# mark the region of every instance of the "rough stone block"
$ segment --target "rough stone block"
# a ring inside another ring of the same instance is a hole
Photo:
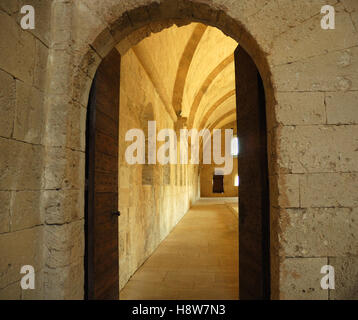
[[[71,37],[75,47],[77,51],[85,53],[88,49],[88,44],[93,44],[95,41],[97,36],[106,28],[106,24],[99,17],[96,13],[90,10],[86,4],[82,1],[76,1],[72,3],[71,15],[72,19],[71,24]]]
[[[354,0],[340,0],[340,1],[346,10],[350,13],[354,12],[358,12],[358,3]]]
[[[358,171],[358,157],[356,141],[352,138],[358,136],[358,126],[354,125],[338,126],[288,126],[280,129],[280,134],[278,138],[280,152],[278,161],[281,168],[286,168],[289,172],[296,173],[343,172],[351,172]]]
[[[258,40],[264,51],[269,52],[272,46],[272,42],[282,34],[291,30],[295,30],[299,26],[305,21],[310,19],[313,15],[318,14],[323,4],[334,4],[335,0],[321,0],[315,1],[305,0],[294,2],[289,2],[285,0],[279,0],[277,1],[270,1],[266,4],[263,4],[254,14],[244,18],[248,29],[253,36]]]
[[[82,232],[84,227],[84,220],[81,220],[62,225],[50,225],[46,226],[44,239],[46,247],[46,251],[45,253],[47,264],[50,268],[59,268],[64,267],[72,263],[77,262],[83,258],[84,254],[84,233]]]
[[[277,206],[283,208],[295,207],[299,207],[299,175],[295,175],[291,174],[286,175],[282,174],[283,175],[275,176],[271,177],[270,182],[270,194],[272,201],[272,206]],[[276,185],[276,178],[278,181],[278,185]]]
[[[35,10],[35,29],[27,30],[39,39],[48,46],[50,41],[50,34],[51,6],[53,1],[41,0],[15,0],[19,2],[19,6],[28,5],[28,4],[33,6]],[[19,24],[23,14],[19,14],[17,18]]]
[[[109,29],[107,27],[95,40],[93,43],[93,47],[96,51],[100,57],[105,58],[110,51],[115,47],[116,43]]]
[[[17,41],[16,52],[11,54],[16,56],[16,67],[13,74],[18,78],[30,84],[33,84],[35,65],[35,59],[36,51],[35,40],[34,36],[27,32],[20,29],[19,36],[16,40]],[[16,41],[13,38],[12,41]]]
[[[5,70],[15,76],[16,62],[16,55],[18,35],[18,27],[13,19],[7,14],[3,12],[0,12],[0,66],[2,70]]]
[[[75,101],[79,103],[82,107],[87,108],[90,90],[93,80],[94,79],[87,74],[87,73],[80,69],[76,69],[74,73],[72,81],[73,85],[72,90],[72,94]]]
[[[353,255],[357,254],[358,240],[356,237],[356,230],[358,230],[358,212],[357,208],[309,208],[307,209],[287,209],[280,214],[285,216],[284,222],[281,226],[281,248],[286,256],[295,257],[330,256],[349,255]]]
[[[44,189],[61,189],[64,177],[66,164],[65,149],[61,148],[53,147],[55,148],[47,148],[47,158],[45,166],[44,179]]]
[[[66,189],[72,189],[83,190],[85,183],[85,153],[81,151],[75,151],[67,149],[67,157],[68,161],[67,162],[66,173],[63,186]]]
[[[45,170],[45,181],[44,181],[46,189],[84,189],[85,163],[85,154],[82,152],[60,147],[55,147],[53,148],[48,148],[47,153],[47,160]]]
[[[42,146],[25,143],[7,139],[0,138],[0,189],[11,190],[24,190],[28,189],[33,190],[41,189],[42,182],[41,177],[42,177],[44,150]]]
[[[102,59],[98,54],[96,51],[91,48],[90,48],[83,58],[82,56],[80,61],[76,61],[76,63],[83,72],[91,78],[93,78],[96,72],[98,67],[100,64]]]
[[[53,299],[66,299],[71,300],[84,298],[84,274],[83,261],[60,268],[54,269],[48,268],[44,270],[44,298],[52,300]]]
[[[278,104],[276,108],[276,116],[278,122],[284,125],[296,125],[319,124],[324,124],[326,120],[325,108],[324,101],[324,93],[311,93],[301,92],[297,93],[293,92],[286,93],[280,92],[282,93],[277,93],[276,99]]]
[[[84,0],[85,5],[96,15],[101,18],[101,20],[105,21],[110,24],[112,22],[122,15],[125,10],[127,3],[121,2],[119,2],[115,0],[104,0],[101,2],[101,6],[100,6],[92,1]]]
[[[326,103],[327,121],[328,124],[358,124],[358,92],[347,92],[343,93],[339,92],[329,92],[331,93],[326,93],[325,102]]]
[[[62,95],[51,95],[45,97],[45,103],[48,109],[47,116],[47,121],[46,126],[48,127],[44,141],[44,145],[55,147],[66,146],[67,133],[66,128],[67,130],[68,114],[71,107],[72,109],[72,104],[71,100],[67,97]]]
[[[280,299],[289,300],[328,300],[328,290],[323,290],[320,285],[320,282],[323,276],[320,272],[321,268],[325,265],[327,265],[327,258],[286,258],[282,263],[280,267]]]
[[[41,145],[44,127],[44,112],[43,105],[44,101],[43,94],[38,90],[28,85],[21,81],[17,80],[16,83],[16,120],[14,126],[14,131],[13,135],[15,139]]]
[[[68,276],[66,278],[66,284],[65,289],[66,295],[66,299],[71,300],[80,300],[84,299],[84,272],[83,261],[82,258],[79,262],[71,265],[68,272]]]
[[[73,68],[72,59],[71,54],[64,50],[51,49],[49,52],[49,61],[47,66],[48,70],[51,70],[51,74],[49,76],[48,87],[48,91],[53,94],[66,96],[72,92],[71,83]]]
[[[11,221],[11,230],[14,231],[20,230],[33,227],[42,224],[44,220],[41,214],[40,205],[40,191],[18,191],[13,193],[13,203]]]
[[[19,9],[18,1],[10,0],[3,0],[0,4],[0,9],[5,11],[6,12],[11,15],[12,14],[20,10]]]
[[[352,11],[350,14],[351,18],[356,30],[358,30],[358,10],[354,10],[356,11]]]
[[[45,90],[47,75],[47,66],[49,50],[41,41],[37,40],[36,40],[35,46],[36,45],[35,68],[34,75],[34,86],[42,91],[46,91]]]
[[[330,300],[358,300],[358,285],[357,287],[358,279],[358,257],[333,257],[329,259],[329,265],[333,266],[335,270],[335,289],[330,289]]]
[[[67,1],[53,1],[52,5],[51,20],[51,47],[55,49],[66,49],[71,38],[72,16],[72,3]]]
[[[15,89],[15,82],[14,78],[5,72],[0,69],[0,136],[6,137],[10,137],[12,133],[13,129],[14,120],[15,112],[15,96],[16,98]]]
[[[33,265],[35,272],[40,271],[43,263],[43,240],[42,236],[43,226],[33,228],[24,230],[0,235],[0,246],[1,250],[0,269],[0,288],[4,288],[10,284],[20,280],[22,276],[20,272],[21,267],[25,265]]]
[[[305,58],[324,54],[328,52],[340,50],[355,46],[358,42],[358,35],[348,13],[344,9],[342,5],[335,6],[336,13],[335,16],[336,30],[325,30],[321,28],[321,20],[323,15],[319,14],[293,28],[289,29],[274,40],[272,52],[272,63],[276,65],[291,62],[298,61]],[[311,3],[313,13],[315,9],[318,14],[322,5],[329,4],[322,1],[315,1],[315,4]]]
[[[67,131],[66,129],[67,137],[67,141],[66,146],[71,149],[82,151],[85,152],[86,128],[86,116],[87,110],[76,103],[69,105],[67,120]]]
[[[285,92],[292,91],[341,91],[358,90],[358,74],[354,71],[358,69],[358,47],[354,47],[350,49],[336,51],[319,56],[307,58],[290,64],[286,64],[278,66],[272,68],[273,80],[276,90]]]
[[[44,299],[43,292],[43,270],[38,270],[40,271],[36,271],[35,276],[35,289],[33,289],[21,290],[21,299],[24,300],[42,300]]]
[[[43,208],[43,215],[47,224],[62,224],[77,220],[82,219],[84,215],[84,190],[48,190],[43,192],[42,204]]]
[[[315,174],[305,175],[301,177],[300,183],[301,207],[358,207],[358,195],[356,191],[358,188],[358,173],[321,173],[319,174]]]
[[[20,300],[21,298],[21,289],[20,282],[17,282],[10,284],[4,288],[0,288],[0,300]]]
[[[116,18],[114,22],[110,24],[110,31],[113,36],[113,37],[117,43],[124,39],[127,36],[133,31],[129,18],[127,14],[121,16]]]
[[[0,204],[1,202],[0,211],[0,233],[10,232],[10,207],[11,193],[7,191],[0,191]]]

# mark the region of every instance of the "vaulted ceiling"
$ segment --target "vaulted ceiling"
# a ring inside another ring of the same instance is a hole
[[[173,26],[158,33],[153,34],[139,43],[131,49],[137,57],[156,89],[167,111],[175,122],[179,117],[186,118],[187,127],[200,129],[205,128],[222,128],[235,120],[235,75],[233,54],[238,42],[226,36],[218,29],[198,23],[192,23],[181,27]]]

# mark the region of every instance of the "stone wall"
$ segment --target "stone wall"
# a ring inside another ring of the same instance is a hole
[[[24,1],[4,0],[0,4],[0,115],[0,197],[1,201],[0,262],[0,297],[25,298],[32,295],[37,298],[83,298],[83,247],[84,231],[83,224],[84,152],[86,108],[93,75],[102,58],[119,42],[128,49],[152,32],[161,30],[175,21],[182,23],[197,21],[217,27],[240,43],[254,59],[261,73],[266,88],[271,211],[271,250],[272,298],[357,299],[358,268],[357,239],[357,147],[354,139],[358,135],[356,106],[358,87],[357,69],[358,53],[358,3],[354,0],[271,0],[191,0],[162,0],[99,1],[87,0],[29,0],[37,9],[37,29],[23,32],[19,26],[19,6]],[[24,264],[33,264],[37,272],[38,290],[21,292],[19,288],[20,268]],[[327,4],[335,5],[336,13],[336,30],[322,30],[320,26],[320,8]],[[336,289],[328,291],[320,288],[320,268],[328,263],[336,268]]]
[[[356,64],[357,56],[357,2],[350,0],[312,0],[292,1],[243,0],[239,1],[215,0],[209,2],[196,0],[162,1],[158,4],[147,0],[136,0],[120,3],[109,1],[94,4],[92,0],[79,0],[72,15],[76,20],[87,22],[67,26],[76,35],[75,42],[82,59],[75,63],[84,71],[74,73],[80,80],[74,96],[86,99],[93,69],[99,62],[98,56],[103,56],[119,41],[128,47],[134,45],[153,31],[158,31],[167,26],[170,21],[197,21],[217,27],[240,43],[254,59],[261,73],[266,90],[271,212],[271,250],[272,298],[343,298],[347,296],[345,292],[353,292],[342,288],[351,288],[356,281],[357,250],[342,250],[339,234],[348,234],[339,232],[324,232],[324,228],[316,226],[314,232],[304,218],[299,225],[293,223],[291,209],[295,211],[318,209],[325,215],[325,209],[331,208],[337,213],[336,218],[326,215],[327,220],[337,224],[342,207],[348,210],[355,222],[357,161],[353,157],[354,152],[350,143],[356,131],[356,119],[351,117],[352,100],[346,98],[354,96],[357,90]],[[336,270],[346,270],[347,274],[337,279],[336,290],[329,292],[321,289],[317,278],[321,277],[320,266],[334,260]],[[322,30],[320,26],[320,8],[328,3],[336,7],[336,30]],[[323,236],[333,239],[337,251],[316,252],[314,256],[308,255],[308,247]],[[300,130],[313,142],[318,132],[336,133],[321,138],[319,147],[308,142],[300,144],[295,140]],[[296,239],[288,243],[289,228],[293,228],[310,240],[305,244]],[[352,223],[343,230],[356,230],[356,226]],[[292,151],[291,144],[299,146],[301,152]],[[289,248],[304,248],[293,253]],[[128,11],[129,21],[121,15]],[[349,238],[344,237],[344,243],[349,244]],[[60,79],[51,78],[56,84]],[[356,298],[357,294],[350,294],[351,298]],[[329,162],[336,162],[330,167]]]
[[[46,96],[46,71],[50,42],[51,1],[30,1],[26,2],[35,6],[37,11],[38,23],[35,30],[23,30],[20,26],[20,7],[25,4],[24,1],[6,0],[0,2],[0,298],[27,299],[42,298],[42,290],[44,274],[43,237],[44,226],[46,222],[45,211],[49,209],[40,205],[40,200],[44,194],[42,174],[45,166],[44,159],[44,134],[46,119],[44,107],[44,100]],[[23,265],[32,265],[36,272],[36,290],[22,291],[20,287],[20,270]]]
[[[273,171],[278,178],[278,187],[271,186],[271,198],[277,196],[277,202],[272,201],[272,212],[278,227],[272,230],[279,234],[279,253],[280,259],[279,294],[275,297],[285,299],[358,299],[357,285],[358,281],[357,274],[358,256],[356,235],[358,231],[357,216],[357,181],[356,177],[358,160],[357,156],[356,139],[358,132],[357,122],[353,110],[352,97],[357,95],[357,76],[358,40],[357,25],[358,3],[354,1],[339,1],[335,4],[337,29],[327,31],[321,29],[319,24],[321,16],[319,15],[297,25],[284,35],[272,40],[271,58],[273,77],[276,84],[277,116],[278,126],[271,131],[277,140],[276,163]],[[336,283],[335,290],[322,290],[319,282],[323,275],[318,272],[326,264],[332,265],[336,271]],[[295,44],[289,47],[282,42],[298,39]]]
[[[196,200],[198,196],[198,166],[191,165],[187,166],[178,164],[158,165],[129,165],[125,158],[125,150],[132,142],[125,142],[125,135],[128,130],[135,128],[143,130],[147,138],[147,120],[156,121],[157,133],[162,129],[174,129],[173,121],[166,109],[153,83],[145,71],[139,59],[133,50],[129,50],[122,58],[121,65],[120,105],[119,168],[119,208],[121,215],[118,221],[119,225],[119,241],[120,289],[124,286],[129,278],[150,255],[178,222]],[[171,57],[163,53],[162,59]],[[157,142],[157,151],[162,143]]]

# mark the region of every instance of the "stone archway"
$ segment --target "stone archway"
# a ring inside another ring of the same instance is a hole
[[[264,79],[267,104],[268,144],[271,202],[272,298],[287,299],[337,299],[356,298],[358,239],[352,230],[357,230],[357,197],[358,155],[355,138],[358,134],[356,103],[358,96],[358,29],[357,22],[358,2],[351,0],[139,0],[61,0],[32,1],[28,4],[34,6],[40,22],[35,29],[22,30],[18,22],[20,11],[18,1],[2,1],[0,6],[1,22],[0,42],[4,44],[0,56],[0,72],[2,84],[1,135],[0,173],[2,230],[0,236],[0,245],[4,250],[1,261],[0,295],[14,298],[83,299],[84,210],[85,124],[89,89],[99,63],[119,40],[123,50],[136,43],[151,31],[158,31],[172,24],[199,21],[215,26],[236,38],[255,61]],[[20,265],[33,265],[37,273],[36,287],[40,290],[24,293],[19,290]],[[328,263],[336,268],[338,281],[336,290],[322,290],[320,269]],[[328,4],[334,7],[336,15],[336,30],[321,29],[321,7]],[[194,48],[189,45],[187,54]]]
[[[69,85],[64,83],[65,79],[64,75],[56,74],[56,66],[52,69],[50,90],[58,97],[65,97],[70,104],[86,107],[89,91],[94,73],[102,60],[115,45],[119,44],[120,51],[125,52],[132,46],[146,37],[152,32],[157,32],[173,24],[182,25],[191,22],[201,22],[216,27],[237,41],[251,55],[259,69],[264,83],[266,95],[267,107],[268,130],[274,126],[274,111],[273,89],[267,60],[263,51],[255,40],[239,21],[230,17],[230,11],[214,4],[209,5],[198,1],[167,1],[159,4],[155,2],[141,6],[139,5],[134,8],[121,8],[121,15],[105,25],[97,24],[87,26],[89,30],[80,36],[75,51],[70,54],[61,52],[54,52],[53,61],[58,61],[62,59],[74,67],[65,75],[71,79],[69,83],[73,86],[73,91]],[[79,190],[83,190],[84,182],[81,176],[83,169],[83,154],[78,154],[65,166],[67,171],[68,165],[79,168],[78,180],[74,182]],[[83,140],[85,133],[85,109],[79,114],[80,122],[79,137]],[[81,251],[79,250],[70,257],[65,254],[58,258],[70,263],[70,259],[81,259]],[[69,226],[66,230],[60,230],[66,234],[71,245],[73,239],[72,230]],[[55,132],[51,132],[50,126],[47,133],[48,138],[56,142],[61,137],[54,137]],[[59,236],[58,231],[51,226],[47,226],[48,234]],[[48,280],[51,284],[54,274],[48,273]],[[48,252],[47,260],[53,259],[52,252]],[[51,163],[51,151],[46,162]],[[272,160],[269,156],[269,167],[272,167]],[[64,285],[62,295],[67,295]],[[76,273],[81,266],[78,262]],[[67,273],[71,274],[73,272],[70,268]],[[112,15],[116,10],[112,7]],[[69,157],[66,155],[66,164]],[[78,286],[84,285],[78,282]],[[78,8],[81,9],[82,2]],[[48,118],[51,119],[51,112]],[[273,257],[277,256],[272,252]],[[90,35],[90,39],[85,37]]]

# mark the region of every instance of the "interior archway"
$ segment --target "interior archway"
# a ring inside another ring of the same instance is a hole
[[[57,0],[42,1],[31,0],[27,3],[36,11],[36,29],[27,29],[19,22],[26,14],[21,13],[21,1],[0,1],[1,24],[0,81],[1,146],[0,163],[0,246],[2,250],[0,268],[0,297],[8,299],[80,299],[84,298],[84,209],[86,130],[87,103],[94,75],[112,50],[118,45],[124,56],[152,32],[161,33],[176,23],[184,28],[193,23],[204,24],[195,28],[182,48],[184,55],[178,59],[179,70],[174,70],[172,83],[177,95],[158,89],[158,99],[165,101],[162,112],[177,129],[189,121],[198,126],[234,127],[235,114],[227,114],[235,102],[232,86],[224,88],[219,96],[210,92],[227,69],[215,68],[221,63],[226,64],[228,55],[222,55],[215,66],[208,62],[208,72],[190,94],[185,97],[192,71],[187,60],[201,48],[208,28],[215,26],[240,43],[258,68],[265,88],[267,125],[267,152],[270,176],[271,299],[316,299],[329,300],[357,298],[358,267],[357,256],[358,239],[353,231],[358,229],[357,193],[358,153],[355,138],[358,134],[356,103],[358,96],[358,47],[357,18],[358,1],[224,0]],[[200,173],[193,176],[187,167],[165,166],[134,176],[144,182],[140,196],[133,199],[150,199],[152,203],[160,201],[160,211],[169,203],[177,213],[174,201],[170,201],[171,180],[177,189],[187,190]],[[22,291],[20,267],[32,266],[36,274],[34,290]],[[336,272],[336,289],[322,285],[322,266],[330,265]],[[158,219],[155,223],[165,230],[178,220],[174,214],[168,219]],[[143,219],[138,230],[142,234],[153,226],[151,219]],[[335,15],[336,29],[325,29],[334,22],[322,12],[326,7]],[[188,197],[178,197],[183,205],[196,204]],[[137,56],[144,58],[142,63],[150,62],[145,52],[137,49]],[[164,185],[160,192],[151,192],[158,181]],[[134,258],[131,263],[131,270],[135,269],[140,259]],[[123,169],[121,180],[126,180],[128,172]],[[153,249],[153,236],[148,242],[148,249]],[[127,207],[120,220],[129,216]],[[144,69],[137,68],[142,71],[144,81],[148,78]],[[191,105],[197,110],[190,118]],[[252,77],[252,82],[258,84],[260,79]]]
[[[80,63],[80,67],[75,73],[74,79],[78,80],[75,90],[73,94],[81,97],[86,97],[95,70],[102,59],[112,49],[115,44],[119,46],[124,54],[131,47],[147,36],[152,32],[157,32],[174,24],[181,25],[186,25],[192,21],[201,22],[218,28],[235,40],[239,40],[241,45],[251,54],[260,71],[265,87],[266,99],[267,103],[266,110],[270,114],[270,109],[274,104],[269,70],[264,52],[259,47],[255,41],[238,22],[231,18],[224,12],[221,9],[213,8],[205,4],[182,1],[179,7],[175,1],[170,4],[176,8],[169,11],[167,7],[168,3],[158,5],[157,2],[151,5],[130,10],[124,14],[98,36],[93,42],[90,50],[87,51]],[[268,118],[268,128],[273,126],[272,120],[274,117],[272,112]],[[174,112],[172,116],[174,120],[177,116]],[[83,70],[87,74],[83,78]],[[185,16],[185,12],[189,13],[189,16]]]

